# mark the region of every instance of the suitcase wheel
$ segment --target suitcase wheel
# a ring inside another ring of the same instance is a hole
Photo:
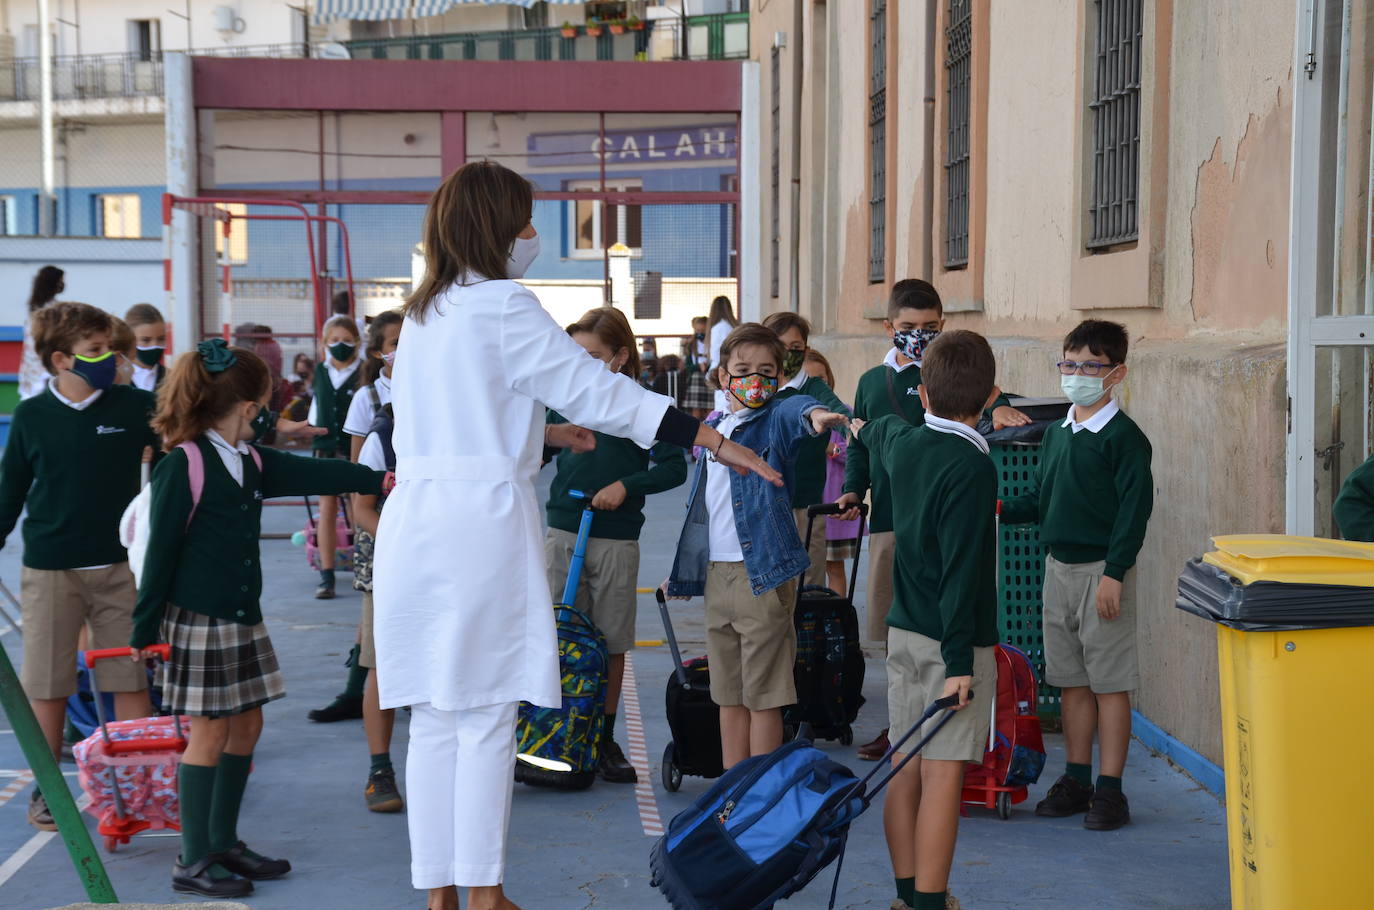
[[[852,745],[854,740],[852,727],[845,725],[842,729],[839,736],[839,743],[843,746],[847,747]]]
[[[120,842],[119,838],[115,836],[104,836],[104,846],[107,852],[111,853],[115,853]]]
[[[663,787],[670,792],[677,792],[680,788],[683,777],[683,772],[677,763],[674,743],[670,741],[665,749],[661,769]]]
[[[1011,794],[1008,792],[999,792],[996,798],[996,811],[998,816],[1003,820],[1010,820],[1012,812]]]

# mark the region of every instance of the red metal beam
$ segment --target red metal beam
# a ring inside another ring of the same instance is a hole
[[[232,190],[212,188],[205,191],[224,201],[281,200],[297,201],[308,204],[414,204],[427,205],[432,194],[428,191],[300,190]],[[606,192],[592,191],[535,191],[534,198],[540,200],[578,200],[595,199],[614,204],[637,205],[704,204],[725,204],[736,203],[740,200],[738,192],[722,191],[694,192],[690,191]]]
[[[192,58],[194,106],[203,109],[245,109],[347,111],[731,112],[740,110],[741,63],[728,61],[607,62],[597,61],[481,61],[265,59],[198,57]]]

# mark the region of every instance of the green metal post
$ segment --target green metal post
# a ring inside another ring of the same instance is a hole
[[[5,649],[0,645],[0,704],[9,720],[28,764],[55,820],[90,902],[112,904],[119,903],[114,890],[81,815],[45,739]]]

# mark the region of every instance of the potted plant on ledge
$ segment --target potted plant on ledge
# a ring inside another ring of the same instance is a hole
[[[578,34],[578,27],[569,22],[565,21],[561,27],[561,33],[563,38],[568,39],[576,38]]]
[[[627,28],[632,31],[643,31],[645,28],[645,22],[638,17],[631,15],[626,21]]]
[[[604,30],[602,22],[595,18],[587,19],[586,28],[586,34],[591,37],[600,37]]]
[[[610,30],[613,35],[623,35],[627,29],[627,22],[623,19],[609,21],[609,26]]]

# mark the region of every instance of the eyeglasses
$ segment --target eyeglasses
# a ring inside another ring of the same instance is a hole
[[[1090,377],[1097,377],[1105,371],[1109,373],[1120,364],[1105,363],[1094,361],[1086,361],[1080,362],[1069,360],[1063,360],[1056,364],[1062,375],[1073,375],[1077,373]]]

